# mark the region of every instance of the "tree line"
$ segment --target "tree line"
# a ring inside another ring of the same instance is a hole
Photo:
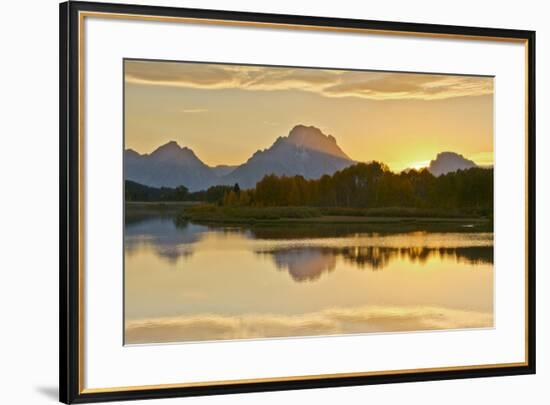
[[[229,191],[233,190],[233,186],[225,186],[221,185],[213,186],[208,189],[195,192],[190,192],[186,187],[182,185],[175,188],[165,187],[160,188],[147,186],[130,180],[125,180],[125,201],[130,202],[146,202],[193,201],[215,203],[222,203],[225,194]]]
[[[359,163],[329,175],[313,180],[306,179],[302,176],[286,176],[268,175],[258,182],[254,189],[240,190],[237,185],[225,191],[222,205],[281,206],[305,206],[362,208],[401,207],[455,209],[470,208],[491,213],[493,204],[493,169],[475,168],[453,172],[436,177],[426,169],[405,171],[398,174],[391,172],[387,166],[378,162]]]

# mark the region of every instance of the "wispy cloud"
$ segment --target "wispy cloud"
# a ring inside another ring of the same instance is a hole
[[[420,74],[413,74],[377,73],[370,77],[363,78],[356,74],[350,75],[340,83],[323,89],[324,94],[336,97],[353,96],[379,100],[390,99],[415,99],[432,100],[466,96],[479,96],[493,93],[492,79],[475,77]]]
[[[434,330],[493,327],[493,313],[458,310],[432,307],[383,307],[373,306],[360,308],[338,308],[300,315],[253,314],[241,316],[227,316],[208,314],[126,322],[125,331],[125,343],[129,344],[236,339],[300,336],[311,336],[360,333]]]
[[[493,93],[493,78],[480,77],[401,73],[369,72],[334,70],[263,67],[167,62],[129,61],[126,65],[125,79],[127,83],[150,85],[206,89],[280,90],[299,90],[312,92],[328,97],[357,97],[377,100],[400,99],[413,99],[432,100],[466,96],[479,96]]]
[[[208,109],[200,108],[192,108],[190,109],[182,109],[181,112],[188,114],[193,114],[204,113],[209,111]]]

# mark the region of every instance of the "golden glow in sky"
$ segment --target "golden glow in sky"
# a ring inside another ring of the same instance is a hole
[[[200,159],[209,165],[244,163],[256,150],[268,148],[280,136],[286,136],[296,124],[312,125],[335,137],[343,151],[356,161],[382,160],[395,172],[410,167],[423,168],[440,152],[449,151],[459,153],[481,165],[493,165],[493,78],[489,77],[273,67],[125,60],[125,148],[131,148],[141,153],[148,153],[172,139],[192,149]]]

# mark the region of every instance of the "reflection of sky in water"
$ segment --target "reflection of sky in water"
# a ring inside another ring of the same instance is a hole
[[[234,228],[217,229],[190,223],[177,227],[172,218],[151,216],[125,226],[125,276],[126,322],[134,323],[132,341],[163,341],[252,337],[316,334],[317,326],[339,333],[369,331],[431,329],[442,327],[468,327],[492,324],[493,287],[493,233],[440,233],[420,232],[384,234],[352,232],[336,237],[316,236],[309,232],[307,237],[283,239],[279,230],[276,239],[258,238],[253,231],[244,231]],[[408,317],[396,323],[393,317],[388,318],[388,308]],[[350,321],[350,311],[355,314],[361,307],[360,321]],[[344,311],[335,316],[335,310]],[[144,329],[140,322],[150,326]]]

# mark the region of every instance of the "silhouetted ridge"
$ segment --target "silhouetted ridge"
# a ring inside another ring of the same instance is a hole
[[[437,154],[436,158],[430,162],[428,169],[434,176],[442,175],[450,172],[454,172],[458,170],[464,170],[478,166],[472,160],[466,159],[463,155],[452,152],[442,152]]]

